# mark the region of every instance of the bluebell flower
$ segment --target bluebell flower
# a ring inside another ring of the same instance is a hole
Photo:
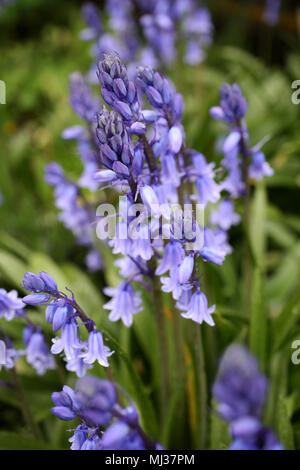
[[[51,396],[53,401],[56,406],[51,409],[52,412],[62,420],[71,420],[78,416],[81,409],[74,392],[70,387],[65,385],[62,392],[54,392]]]
[[[87,267],[90,272],[95,272],[101,270],[103,266],[103,260],[99,251],[95,250],[90,250],[85,259],[85,262]]]
[[[259,417],[262,411],[263,404],[266,398],[267,390],[267,381],[263,374],[260,372],[258,364],[255,358],[249,354],[247,350],[243,346],[235,345],[228,348],[221,361],[218,376],[213,388],[213,394],[219,403],[218,409],[222,417],[227,420],[232,421],[242,417],[249,416]]]
[[[247,111],[248,107],[247,101],[243,96],[240,87],[236,84],[231,85],[225,83],[220,90],[221,99],[219,107],[213,107],[210,111],[211,116],[215,119],[224,121],[231,124],[237,125],[239,121],[244,117]]]
[[[133,143],[129,134],[121,119],[114,111],[110,112],[103,108],[102,112],[97,115],[97,123],[96,135],[98,140],[102,165],[110,170],[114,171],[117,176],[121,179],[129,179],[134,159],[134,150]]]
[[[216,264],[222,264],[227,254],[232,253],[232,248],[228,241],[228,233],[221,229],[217,229],[213,230],[205,226],[204,233],[204,246],[200,253],[203,258]],[[217,258],[214,261],[213,258],[215,257]],[[209,259],[211,255],[212,259],[211,259]]]
[[[45,180],[54,187],[54,194],[56,205],[60,210],[59,218],[63,223],[67,229],[71,230],[76,238],[78,244],[83,245],[93,245],[92,225],[95,220],[95,216],[94,213],[89,206],[83,205],[80,201],[80,192],[78,187],[73,183],[67,180],[61,167],[57,164],[51,163],[45,167]]]
[[[152,106],[160,112],[164,116],[166,112],[171,125],[174,125],[180,121],[183,110],[183,103],[182,96],[176,92],[174,88],[167,79],[162,77],[160,74],[149,67],[143,67],[139,66],[137,70],[137,83],[143,92],[144,92]],[[170,132],[171,134],[170,140],[175,149],[180,149],[182,141],[182,131],[179,127]]]
[[[174,299],[177,300],[181,297],[184,290],[188,290],[192,287],[189,281],[192,275],[194,264],[194,260],[192,256],[186,256],[183,260],[180,265],[170,271],[170,275],[161,277],[162,289],[165,292],[171,292]]]
[[[87,371],[93,368],[93,364],[89,364],[85,362],[82,356],[82,351],[79,349],[74,349],[72,355],[69,359],[65,358],[66,364],[66,369],[69,371],[76,373],[76,375],[80,378],[84,377],[86,375]]]
[[[136,258],[141,257],[144,261],[149,261],[153,255],[153,245],[152,247],[150,228],[147,224],[141,223],[137,228],[135,232],[133,233],[129,231],[129,235],[132,241],[131,246],[131,252],[133,257]]]
[[[205,206],[210,202],[215,203],[220,199],[220,193],[221,189],[219,185],[214,180],[215,175],[214,168],[214,163],[207,164],[206,160],[204,155],[195,153],[192,157],[193,164],[191,170],[190,169],[191,181],[195,180],[198,195],[198,199],[199,203]]]
[[[264,142],[264,140],[253,148],[249,148],[249,138],[247,126],[243,119],[247,111],[248,107],[247,101],[243,96],[240,87],[236,84],[232,85],[224,84],[221,88],[220,93],[221,97],[220,106],[211,108],[210,113],[213,118],[224,121],[228,126],[229,134],[225,139],[223,145],[223,150],[225,157],[222,161],[222,165],[228,173],[226,177],[220,185],[221,189],[228,191],[231,196],[235,198],[245,195],[246,183],[246,179],[251,178],[259,180],[266,176],[271,176],[274,172],[265,160],[265,156],[260,150]],[[246,173],[242,174],[242,167],[248,166]],[[249,164],[250,157],[252,157],[252,162]],[[238,158],[241,154],[242,159]]]
[[[143,272],[147,272],[147,267],[146,263],[143,259],[139,258],[133,261],[131,258],[127,257],[117,258],[114,264],[119,268],[119,272],[120,274],[123,278],[127,278],[131,277],[136,279],[141,272],[140,268],[142,268]]]
[[[70,439],[69,437],[69,442],[71,442],[71,450],[81,450],[83,443],[87,440],[88,436],[88,427],[85,425],[79,424],[81,425],[78,425],[74,432],[74,434]]]
[[[263,16],[264,21],[270,26],[276,26],[279,20],[280,15],[281,1],[282,0],[266,0],[265,5]]]
[[[117,393],[115,385],[109,381],[104,379],[100,380],[92,376],[87,375],[78,381],[76,385],[76,396],[81,408],[81,416],[89,425],[96,426],[103,426],[110,422],[114,415],[114,409],[117,404]]]
[[[194,266],[194,257],[190,255],[186,256],[180,264],[178,268],[178,276],[180,284],[184,284],[187,283],[191,276],[193,272]]]
[[[221,189],[227,191],[233,198],[237,198],[243,195],[245,191],[245,185],[242,178],[241,160],[239,159],[237,155],[226,155],[222,162],[223,167],[228,171],[226,178],[222,181],[220,185]]]
[[[6,342],[2,340],[0,340],[0,372],[2,368],[3,367],[9,369],[13,368],[16,360],[20,357],[21,353],[16,351],[11,345],[6,344]]]
[[[160,207],[159,209],[160,204],[159,201],[158,196],[153,188],[149,185],[143,185],[140,189],[140,194],[143,202],[145,206],[148,210],[149,211],[149,215],[156,214],[160,215]]]
[[[139,113],[140,109],[137,95],[137,91],[134,82],[128,79],[127,71],[125,66],[121,61],[117,53],[111,53],[109,54],[104,54],[104,59],[99,62],[97,74],[98,74],[98,78],[102,86],[101,91],[102,96],[105,102],[121,115],[124,121],[133,121],[134,117],[139,117]]]
[[[271,167],[266,161],[265,159],[265,155],[261,152],[257,152],[252,155],[252,161],[249,167],[249,177],[254,179],[258,181],[262,180],[264,176],[271,176],[274,174],[274,170]]]
[[[88,137],[88,133],[84,126],[78,125],[74,125],[67,128],[62,132],[61,137],[66,140],[70,140],[75,139],[79,141],[83,139],[87,139]],[[48,165],[49,171],[47,176],[45,177],[49,179],[50,171],[51,167],[55,172],[55,168],[57,168],[63,178],[63,173],[59,164],[53,162]],[[55,184],[58,182],[56,181],[51,181],[45,180],[50,184]]]
[[[267,380],[260,370],[256,358],[250,354],[246,348],[240,345],[232,345],[226,351],[221,361],[217,378],[213,386],[213,396],[218,402],[218,410],[223,419],[230,423],[230,430],[233,438],[233,442],[229,448],[232,450],[278,450],[283,448],[272,431],[264,427],[260,421],[264,404],[266,399],[268,387]]]
[[[99,100],[92,95],[92,90],[82,75],[78,72],[73,72],[70,77],[70,103],[75,113],[81,118],[86,121],[90,123],[94,121],[94,117],[99,108],[100,103]]]
[[[96,450],[100,449],[105,450],[111,449],[126,450],[150,450],[163,448],[160,444],[149,439],[139,425],[139,418],[137,410],[125,392],[110,381],[91,376],[87,376],[77,381],[75,391],[65,385],[62,392],[52,393],[52,400],[56,406],[52,408],[52,412],[62,420],[71,420],[77,417],[81,419],[81,424],[75,429],[74,434],[69,440],[72,444],[70,449],[75,450]],[[118,398],[117,387],[119,391],[123,393],[129,402],[129,406],[125,408],[118,404]]]
[[[61,338],[57,338],[53,339],[53,345],[50,351],[54,354],[58,354],[64,351],[66,359],[69,360],[73,358],[76,353],[78,349],[80,352],[85,345],[81,340],[78,326],[74,318],[73,320],[69,320],[63,325],[61,333]]]
[[[8,321],[10,321],[17,316],[21,316],[25,314],[23,308],[25,305],[22,300],[18,296],[17,290],[13,290],[9,292],[2,288],[0,290],[0,318],[4,318]]]
[[[113,254],[120,254],[127,255],[131,253],[132,243],[132,241],[128,235],[128,227],[125,221],[119,220],[116,225],[116,229],[114,237],[108,242],[109,246],[113,247]]]
[[[234,225],[238,225],[241,221],[241,216],[234,212],[234,206],[233,202],[229,199],[224,199],[220,204],[217,210],[213,211],[210,216],[209,220],[211,225],[216,225],[225,231],[230,229],[230,227]]]
[[[143,15],[140,21],[144,35],[154,51],[160,57],[162,61],[169,64],[174,61],[176,56],[175,39],[176,35],[175,34],[174,25],[169,15],[158,12],[156,15],[155,9],[150,16],[150,14]]]
[[[174,241],[170,241],[165,247],[162,259],[160,261],[156,270],[156,275],[160,275],[165,273],[166,271],[170,271],[175,268],[182,263],[185,256],[184,250],[181,244]]]
[[[277,437],[275,433],[271,430],[267,428],[261,426],[258,432],[254,434],[252,438],[246,438],[238,437],[234,439],[229,448],[229,450],[274,450],[284,450],[283,445],[279,442]]]
[[[56,332],[62,328],[68,321],[72,316],[74,312],[74,308],[69,303],[68,299],[60,298],[48,304],[46,311],[46,319],[48,323],[52,323],[53,327],[53,331]]]
[[[205,8],[194,8],[189,8],[183,20],[182,28],[187,41],[186,49],[184,58],[187,64],[192,65],[196,65],[202,62],[206,55],[205,48],[212,43],[213,27],[209,11]]]
[[[129,425],[125,422],[121,420],[117,420],[109,426],[103,434],[101,441],[103,450],[145,450],[145,444],[143,440],[139,434],[136,430],[132,430]]]
[[[76,302],[73,293],[71,297],[59,291],[56,282],[51,276],[44,272],[40,272],[38,276],[32,273],[26,273],[24,277],[23,285],[36,293],[24,297],[23,301],[31,305],[47,305],[46,312],[46,321],[53,325],[53,331],[56,332],[61,329],[62,331],[61,337],[55,338],[51,350],[52,354],[58,354],[64,351],[67,369],[76,372],[78,376],[84,375],[85,371],[89,369],[91,364],[97,360],[102,366],[107,367],[108,363],[107,359],[113,352],[103,344],[102,334],[95,329],[95,323],[88,318]],[[87,344],[81,341],[77,320],[78,316],[82,321],[89,333],[89,336]]]
[[[51,276],[44,272],[40,271],[39,275],[30,272],[26,272],[24,276],[23,282],[23,286],[26,290],[31,291],[35,293],[42,293],[57,294],[57,284]]]
[[[114,351],[111,351],[108,347],[104,345],[102,333],[96,330],[94,330],[89,333],[87,348],[87,351],[82,353],[81,356],[85,363],[92,364],[96,361],[98,361],[100,365],[104,367],[108,367],[109,365],[107,358],[111,356]]]
[[[133,315],[138,313],[142,310],[141,306],[141,302],[140,293],[135,290],[131,283],[127,281],[123,281],[117,289],[105,288],[104,291],[107,295],[112,296],[112,299],[103,306],[106,309],[110,310],[109,319],[113,322],[117,321],[121,319],[125,326],[128,327],[132,325],[133,319]]]
[[[177,167],[175,156],[172,154],[163,153],[161,157],[161,172],[164,183],[164,185],[168,183],[176,188],[180,186],[180,175],[179,171]]]
[[[41,305],[45,305],[49,302],[50,298],[48,294],[40,294],[36,293],[38,294],[31,294],[24,297],[23,298],[22,300],[25,304],[34,306]]]
[[[26,347],[26,359],[29,364],[36,370],[38,375],[43,375],[47,370],[55,368],[55,362],[53,356],[50,354],[49,349],[46,343],[43,335],[40,331],[36,331],[30,327],[26,327],[23,333],[24,340]]]
[[[95,39],[101,34],[102,30],[102,26],[100,16],[100,12],[95,4],[88,2],[83,5],[82,9],[82,13],[85,21],[88,27],[82,31],[81,30],[80,37],[83,40],[88,40]]]
[[[186,308],[186,312],[181,313],[181,316],[188,319],[191,319],[200,325],[204,322],[212,326],[215,324],[211,316],[215,309],[215,305],[209,308],[208,307],[207,299],[204,293],[198,290],[192,294],[189,304]]]
[[[84,443],[82,444],[81,449],[82,450],[87,450],[91,451],[95,450],[99,450],[102,448],[101,445],[101,441],[98,435],[96,434],[94,434],[86,439]]]

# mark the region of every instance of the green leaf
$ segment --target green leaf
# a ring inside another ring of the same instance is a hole
[[[69,264],[61,266],[64,274],[65,274],[67,278],[69,283],[68,287],[73,291],[77,301],[90,318],[92,318],[96,323],[99,319],[102,323],[105,321],[103,317],[103,305],[104,301],[101,290],[96,288],[88,276],[77,267],[74,265]],[[107,317],[107,313],[105,313],[105,318]]]
[[[162,432],[162,436],[161,441],[167,449],[170,445],[170,440],[172,432],[176,429],[176,425],[178,422],[178,407],[181,407],[181,412],[184,405],[184,400],[182,396],[184,392],[186,384],[186,377],[189,371],[186,370],[185,376],[182,382],[175,390],[171,397],[167,410]]]
[[[272,343],[271,344],[272,350],[273,352],[279,349],[284,342],[286,338],[295,324],[300,315],[300,288],[295,294],[288,302],[283,309],[279,316],[274,319],[272,323],[271,332]]]
[[[270,362],[269,375],[270,383],[270,387],[265,414],[265,420],[268,426],[274,428],[276,425],[276,421],[278,414],[277,410],[279,398],[281,395],[285,396],[287,392],[287,387],[288,365],[290,358],[285,351],[281,351],[272,355]]]
[[[100,326],[101,330],[113,349],[118,354],[116,355],[125,362],[131,382],[131,393],[135,394],[131,398],[135,400],[140,412],[144,428],[151,437],[158,436],[158,428],[157,417],[152,403],[141,379],[137,373],[132,363],[132,360],[122,348],[117,340],[104,328]]]
[[[250,349],[252,353],[258,357],[263,368],[265,368],[266,364],[267,342],[267,311],[263,299],[263,276],[260,267],[254,267],[251,307],[250,328]]]
[[[271,298],[273,302],[277,300],[280,301],[290,294],[294,289],[299,288],[300,268],[300,244],[299,242],[283,255],[278,264],[278,267],[274,274],[271,276],[266,285],[267,298]]]
[[[64,290],[66,286],[72,289],[68,284],[68,277],[64,273],[61,267],[54,261],[50,257],[43,253],[35,252],[29,259],[30,268],[32,272],[37,273],[40,271],[44,271],[51,275],[55,279],[60,290]]]
[[[225,421],[221,419],[218,413],[216,404],[214,400],[212,402],[212,411],[210,415],[210,450],[223,450],[228,448],[231,442],[231,438],[229,434],[228,425]]]
[[[266,227],[265,225],[267,201],[265,186],[261,183],[256,187],[251,208],[250,227],[250,233],[249,235],[253,254],[255,255],[256,263],[263,264],[264,259],[266,239],[265,235]]]
[[[282,222],[273,220],[266,220],[266,229],[269,236],[271,238],[280,246],[286,248],[290,248],[297,242],[297,238],[290,229],[285,226]]]
[[[4,251],[0,250],[0,270],[9,280],[12,284],[16,285],[16,287],[20,288],[20,284],[24,276],[24,274],[27,270],[26,268],[26,264],[14,255]]]
[[[29,263],[32,271],[36,273],[42,270],[47,272],[56,280],[59,289],[67,293],[65,289],[67,287],[74,293],[76,300],[90,318],[92,318],[96,321],[101,318],[103,302],[103,298],[100,290],[96,289],[92,282],[86,274],[80,271],[77,266],[71,264],[67,264],[60,266],[48,256],[42,253],[35,253],[29,258]]]
[[[280,396],[279,398],[277,412],[277,428],[278,436],[280,441],[283,445],[286,450],[294,450],[295,446],[294,445],[294,438],[293,431],[288,410],[288,405],[287,398]]]
[[[150,364],[152,364],[153,370],[159,370],[158,358],[158,354],[153,354],[153,350],[157,351],[158,346],[157,339],[157,334],[154,319],[153,304],[148,294],[147,293],[143,295],[143,311],[141,315],[136,315],[133,327],[138,339],[141,348],[146,357]]]
[[[2,230],[0,233],[0,243],[17,254],[18,255],[25,258],[29,256],[31,252],[30,251],[25,245]]]
[[[56,449],[46,442],[40,441],[30,437],[12,432],[6,431],[0,431],[0,450],[54,450]]]

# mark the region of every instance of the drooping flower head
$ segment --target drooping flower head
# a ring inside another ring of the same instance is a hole
[[[102,333],[95,328],[95,323],[87,317],[76,301],[73,294],[69,296],[59,290],[55,280],[47,273],[42,271],[37,275],[29,272],[25,274],[23,282],[24,288],[35,293],[23,297],[23,303],[30,305],[46,305],[46,321],[52,325],[54,333],[61,330],[61,337],[54,338],[51,350],[53,354],[65,353],[65,359],[67,363],[67,369],[76,372],[78,376],[84,375],[85,371],[90,368],[93,363],[97,360],[104,368],[109,366],[107,358],[113,354],[108,347],[104,345],[103,340]],[[29,347],[30,358],[30,362],[35,362],[35,357],[38,361],[37,351],[44,348],[41,334],[35,333],[34,341],[28,343],[27,350]],[[78,318],[82,321],[89,334],[87,342],[81,340],[78,322]]]
[[[4,317],[7,321],[11,321],[15,316],[23,316],[24,312],[23,308],[25,305],[22,300],[18,296],[17,290],[13,290],[9,292],[2,288],[0,291],[0,318]]]
[[[218,401],[218,410],[223,419],[230,423],[230,429],[233,441],[229,449],[236,450],[276,450],[283,448],[272,431],[264,427],[261,422],[262,409],[266,399],[268,386],[267,380],[260,370],[258,363],[255,357],[251,355],[245,347],[240,345],[232,345],[226,351],[220,363],[218,375],[212,390],[214,398]]]
[[[228,84],[225,84],[221,87],[220,92],[221,98],[219,107],[213,107],[210,112],[211,116],[215,119],[224,121],[228,123],[236,125],[246,114],[248,107],[247,101],[243,96],[240,88],[238,84],[233,84],[232,86]]]
[[[98,449],[107,450],[149,450],[157,448],[158,444],[150,440],[142,430],[139,424],[139,417],[136,408],[125,392],[113,383],[107,380],[97,378],[93,376],[87,376],[77,381],[75,391],[68,386],[64,386],[62,392],[56,392],[52,394],[52,399],[55,405],[51,411],[62,420],[70,421],[75,418],[80,418],[82,422],[76,429],[73,436],[70,440],[72,450],[94,450]],[[125,407],[118,404],[118,391],[121,391],[129,402],[128,406]],[[106,428],[103,433],[103,427]]]

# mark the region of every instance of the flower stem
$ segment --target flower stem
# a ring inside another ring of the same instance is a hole
[[[197,326],[194,328],[195,334],[195,339],[194,348],[196,365],[198,386],[198,440],[200,450],[205,448],[207,429],[207,384],[205,366],[204,353],[201,327]]]
[[[178,310],[175,305],[174,298],[171,299],[172,305],[172,313],[174,337],[175,349],[176,360],[175,379],[178,387],[180,387],[182,383],[184,375],[184,343],[183,330],[182,319]]]
[[[168,341],[167,331],[161,291],[160,281],[158,277],[154,275],[153,278],[153,285],[152,289],[154,309],[154,313],[158,338],[158,350],[160,366],[160,408],[161,412],[160,414],[161,422],[163,422],[167,408],[169,388],[169,364]]]
[[[39,440],[42,440],[41,432],[37,424],[34,419],[30,406],[25,395],[23,387],[20,379],[15,367],[10,369],[10,372],[14,386],[20,402],[22,411],[25,421],[26,421],[31,432],[34,437]]]
[[[242,156],[242,167],[243,181],[245,185],[243,217],[244,221],[244,230],[245,234],[244,249],[243,276],[244,282],[244,293],[243,297],[244,311],[246,316],[249,317],[250,313],[251,305],[251,296],[252,288],[251,290],[252,272],[252,261],[249,249],[249,239],[250,217],[250,189],[249,170],[248,172],[249,164],[249,151],[244,137],[242,124],[240,121],[239,125],[241,138],[240,143],[241,152]]]

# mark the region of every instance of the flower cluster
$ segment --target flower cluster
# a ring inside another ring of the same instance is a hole
[[[223,357],[220,364],[218,375],[213,387],[213,395],[218,402],[218,409],[222,418],[230,423],[230,429],[233,439],[230,450],[279,450],[283,447],[278,441],[274,433],[269,429],[264,427],[260,420],[267,393],[268,386],[266,377],[261,373],[256,359],[247,351],[245,347],[238,345],[233,345],[228,348]]]
[[[97,117],[96,134],[100,151],[100,160],[105,169],[100,169],[95,176],[99,184],[110,183],[121,185],[126,194],[119,208],[119,218],[114,239],[110,241],[114,253],[123,255],[125,259],[118,259],[117,263],[122,275],[127,278],[118,289],[104,291],[113,298],[105,307],[111,310],[110,318],[113,322],[121,318],[126,326],[132,325],[132,315],[140,311],[140,299],[131,282],[140,282],[144,276],[161,275],[162,291],[171,292],[183,317],[192,319],[198,323],[214,324],[211,316],[215,306],[209,308],[205,294],[201,291],[199,279],[196,269],[200,259],[220,265],[232,248],[228,245],[226,230],[241,220],[234,212],[230,199],[223,201],[218,211],[211,215],[211,226],[204,227],[195,217],[193,207],[198,204],[203,208],[220,200],[222,187],[215,180],[214,163],[208,163],[203,155],[193,150],[186,149],[184,131],[181,121],[183,110],[183,99],[168,80],[149,67],[138,67],[135,82],[129,79],[126,68],[116,53],[104,55],[98,66],[98,77],[102,87],[102,98],[112,109],[111,113],[104,107]],[[139,203],[139,211],[145,212],[133,237],[127,225],[132,219],[135,201]],[[192,208],[189,214],[171,210],[175,203],[177,207],[186,204]],[[156,233],[168,235],[168,243],[162,236],[154,237],[149,228],[157,222]],[[146,109],[141,94],[151,105],[152,109]]]
[[[147,450],[163,449],[159,444],[150,440],[139,425],[139,418],[137,410],[124,391],[108,380],[101,379],[87,375],[77,381],[75,391],[71,388],[67,386],[63,386],[63,391],[52,393],[52,399],[55,405],[52,409],[52,412],[61,419],[67,421],[79,418],[81,422],[74,431],[74,435],[70,439],[72,450]],[[128,403],[128,407],[123,407],[118,404],[118,392],[122,392]]]
[[[222,164],[228,175],[222,183],[222,189],[228,192],[233,198],[237,198],[245,193],[245,179],[261,180],[265,176],[273,176],[273,170],[266,161],[265,156],[261,150],[264,141],[259,143],[250,149],[249,144],[249,136],[247,126],[244,120],[248,108],[248,104],[242,94],[240,87],[236,84],[230,85],[225,83],[220,90],[221,99],[219,106],[211,108],[210,113],[214,119],[225,122],[228,128],[229,135],[225,138],[222,149],[224,154],[224,158]],[[241,154],[242,158],[238,158]]]
[[[26,304],[18,295],[17,291],[13,290],[9,292],[2,288],[0,291],[0,319],[2,318],[7,321],[11,321],[15,318],[21,317],[28,323],[23,332],[23,338],[25,346],[25,350],[15,350],[10,339],[6,335],[5,340],[1,340],[0,367],[4,367],[8,369],[13,367],[15,362],[22,356],[25,355],[28,363],[36,370],[39,375],[43,375],[48,369],[53,369],[55,365],[53,357],[50,353],[48,345],[46,344],[44,336],[39,328],[37,328],[30,322],[24,309]]]
[[[34,293],[23,297],[23,303],[30,305],[47,305],[46,310],[46,319],[48,323],[52,325],[55,333],[61,330],[61,336],[54,339],[51,351],[54,355],[64,352],[67,370],[76,372],[79,377],[83,376],[87,369],[91,369],[93,362],[98,361],[104,368],[109,366],[107,358],[113,353],[108,347],[104,345],[102,333],[97,330],[93,321],[88,318],[76,302],[73,293],[69,296],[59,290],[55,281],[48,273],[40,272],[38,276],[28,271],[24,276],[23,285],[25,289]],[[27,356],[29,362],[35,362],[37,347],[41,352],[43,349],[41,335],[37,332],[32,335],[28,335],[29,331],[26,331]],[[78,319],[80,319],[88,332],[88,341],[82,341],[79,329]]]
[[[142,0],[121,0],[106,0],[103,14],[108,14],[108,24],[102,17],[102,13],[93,3],[88,3],[83,6],[82,13],[87,26],[81,33],[81,39],[86,41],[93,40],[92,54],[96,61],[106,52],[110,50],[116,50],[124,61],[130,64],[141,63],[151,66],[156,66],[173,63],[177,57],[177,43],[185,43],[184,60],[187,64],[194,65],[199,64],[205,57],[205,50],[212,43],[213,27],[210,14],[207,8],[198,5],[195,0],[152,0],[148,1]],[[96,69],[94,65],[88,77],[94,82]]]

